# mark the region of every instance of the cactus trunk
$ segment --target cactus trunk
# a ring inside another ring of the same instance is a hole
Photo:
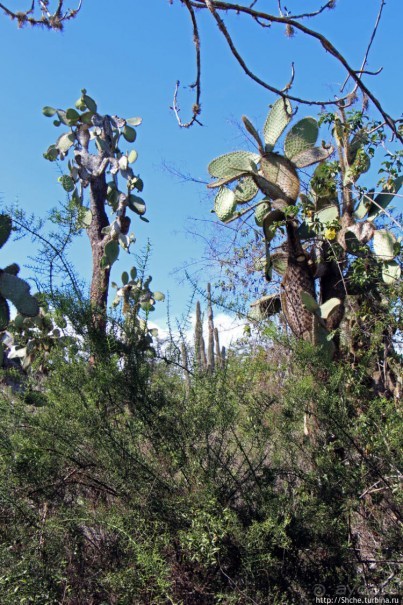
[[[92,274],[90,292],[90,298],[94,313],[93,318],[95,327],[100,333],[104,334],[106,330],[106,317],[108,294],[110,271],[110,267],[102,268],[101,260],[104,254],[105,244],[105,237],[101,231],[110,224],[105,209],[105,205],[107,190],[105,175],[103,172],[102,174],[90,182],[90,209],[92,213],[92,221],[88,231],[92,253]]]
[[[290,328],[296,337],[308,340],[312,340],[313,324],[313,318],[312,314],[304,305],[301,298],[301,292],[307,292],[315,299],[315,287],[311,269],[308,263],[308,258],[301,245],[297,235],[295,226],[287,222],[287,236],[288,258],[287,268],[282,283],[282,289],[281,300],[282,308],[288,324]]]

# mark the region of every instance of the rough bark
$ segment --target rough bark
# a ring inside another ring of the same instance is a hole
[[[102,230],[110,224],[105,209],[105,204],[107,189],[104,171],[102,174],[90,181],[90,209],[92,213],[92,221],[90,226],[88,232],[92,253],[92,273],[90,293],[91,304],[94,310],[94,322],[95,326],[101,333],[105,333],[106,327],[106,315],[110,272],[110,268],[103,268],[100,263],[104,253],[105,241],[105,237]]]

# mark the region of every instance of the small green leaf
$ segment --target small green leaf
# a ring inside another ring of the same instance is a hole
[[[127,285],[127,284],[129,281],[129,275],[127,271],[124,271],[122,274],[121,278],[123,285]]]
[[[130,271],[130,276],[132,280],[135,280],[137,275],[137,269],[134,267],[132,267]]]

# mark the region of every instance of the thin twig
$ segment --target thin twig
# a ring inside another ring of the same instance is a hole
[[[178,93],[180,82],[177,81],[175,89],[172,108],[175,114],[179,126],[183,128],[189,128],[195,123],[202,125],[198,118],[201,110],[200,104],[201,92],[201,63],[200,42],[200,38],[197,21],[193,8],[188,0],[182,0],[189,13],[191,18],[193,29],[193,40],[196,56],[196,78],[194,83],[190,87],[196,89],[195,101],[192,108],[192,118],[187,122],[182,122],[179,114],[180,110],[178,104]]]

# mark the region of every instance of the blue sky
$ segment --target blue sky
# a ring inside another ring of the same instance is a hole
[[[191,291],[190,285],[179,281],[184,274],[174,270],[193,259],[200,260],[203,254],[203,240],[185,233],[204,229],[204,220],[214,220],[209,211],[213,205],[204,186],[182,181],[164,169],[165,162],[201,181],[208,181],[207,164],[214,156],[245,146],[235,122],[245,113],[260,126],[275,97],[248,80],[231,56],[215,25],[207,13],[200,16],[203,58],[202,127],[195,126],[189,130],[180,130],[170,109],[176,79],[184,85],[193,82],[195,73],[191,28],[187,14],[176,1],[172,6],[165,0],[96,0],[84,0],[82,12],[61,34],[28,28],[20,30],[4,16],[0,18],[1,83],[0,110],[0,156],[1,168],[0,195],[6,205],[18,200],[21,206],[42,216],[63,197],[56,167],[43,159],[42,154],[60,133],[40,111],[44,105],[67,107],[72,105],[84,86],[97,101],[100,112],[130,117],[138,115],[143,118],[135,145],[140,156],[135,167],[145,182],[143,196],[147,203],[148,225],[135,219],[132,226],[138,240],[133,252],[137,251],[150,239],[153,249],[150,271],[156,288],[169,293],[174,316],[184,310]],[[344,76],[334,60],[314,41],[308,41],[300,34],[287,40],[281,27],[258,31],[253,24],[233,16],[227,22],[241,51],[256,73],[280,88],[287,83],[292,60],[296,68],[295,95],[324,98],[336,94]],[[401,111],[401,0],[388,0],[381,27],[375,40],[368,69],[385,68],[379,76],[367,80],[390,114],[398,117]],[[359,67],[379,6],[378,0],[339,0],[336,9],[307,24],[327,35],[355,67]],[[90,262],[89,248],[84,235],[75,246],[72,259],[83,278],[89,278]],[[32,250],[28,243],[18,242],[2,251],[2,265],[16,259],[23,265]],[[180,97],[183,120],[188,114],[194,98],[183,90]],[[132,260],[123,253],[114,268],[115,276],[132,265]],[[315,108],[301,107],[298,115],[315,115]],[[304,10],[319,6],[317,0],[303,2]],[[302,4],[299,0],[290,0],[285,4],[292,10]],[[165,307],[161,304],[154,319],[165,317]],[[276,11],[277,1],[263,3]],[[23,269],[24,278],[29,276],[29,269]],[[208,273],[205,269],[201,286]]]

